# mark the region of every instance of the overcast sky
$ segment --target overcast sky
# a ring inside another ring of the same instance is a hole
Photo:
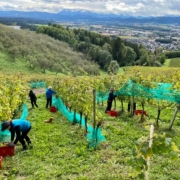
[[[128,15],[152,16],[173,15],[180,15],[180,0],[0,0],[0,10],[7,10],[30,11],[39,11],[55,13],[59,12],[64,9],[89,10],[94,12],[107,13],[112,13]]]

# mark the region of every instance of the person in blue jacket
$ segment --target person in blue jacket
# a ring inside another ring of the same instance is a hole
[[[50,87],[49,85],[48,90],[46,90],[46,100],[47,100],[46,104],[46,108],[48,108],[49,105],[51,108],[52,104],[52,95],[57,93],[53,90],[52,89],[51,85]]]
[[[111,111],[113,99],[114,101],[116,96],[118,96],[114,94],[114,88],[111,88],[109,94],[107,102],[107,107],[105,111],[106,114],[108,112],[106,111]]]
[[[14,119],[15,120],[5,121],[1,124],[1,131],[8,130],[10,131],[11,135],[11,142],[7,145],[12,146],[16,145],[18,141],[22,144],[23,150],[24,150],[28,149],[26,143],[27,141],[29,147],[32,148],[31,141],[29,137],[28,136],[29,131],[31,130],[31,126],[30,122],[26,120]],[[15,136],[16,134],[16,138],[14,141]],[[25,141],[26,139],[26,142]]]

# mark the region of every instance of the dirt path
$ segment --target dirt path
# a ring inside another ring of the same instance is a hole
[[[36,88],[38,89],[33,89],[33,91],[36,95],[40,94],[44,94],[46,92],[46,88]]]

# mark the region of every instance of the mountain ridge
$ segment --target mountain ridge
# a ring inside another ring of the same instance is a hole
[[[4,11],[0,10],[0,17],[10,17],[17,18],[21,17],[26,18],[30,18],[53,21],[68,21],[79,22],[83,21],[90,22],[97,22],[102,21],[111,23],[115,22],[126,23],[150,23],[169,24],[175,24],[180,25],[180,16],[169,15],[165,16],[147,16],[149,17],[137,16],[126,15],[120,14],[122,15],[115,14],[95,13],[90,11],[70,10],[63,10],[57,13],[42,12],[36,11]]]

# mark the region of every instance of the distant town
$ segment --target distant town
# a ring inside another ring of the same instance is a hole
[[[157,25],[145,24],[147,25],[141,24],[134,24],[127,26],[127,24],[114,25],[113,27],[108,25],[92,25],[88,25],[84,23],[80,24],[76,24],[64,23],[64,25],[69,27],[72,28],[81,28],[86,29],[90,31],[97,32],[101,34],[106,35],[113,37],[119,37],[133,43],[140,44],[144,46],[148,49],[153,52],[155,49],[159,48],[163,51],[171,50],[172,51],[180,50],[180,26],[170,25],[161,25],[155,24]]]
[[[180,28],[177,27],[177,29],[172,29],[171,31],[167,31],[163,32],[159,30],[151,30],[153,31],[145,30],[136,30],[130,29],[114,30],[105,28],[98,32],[100,33],[109,35],[114,36],[118,36],[127,40],[128,41],[138,44],[144,45],[146,48],[152,51],[153,51],[158,48],[160,48],[163,50],[180,50]],[[166,41],[162,41],[164,40],[166,40]]]
[[[60,23],[61,22],[56,22],[57,24],[61,24],[66,27],[71,28],[80,28],[85,29],[89,31],[113,37],[119,37],[126,40],[127,41],[134,43],[143,45],[145,48],[153,52],[157,49],[161,49],[162,51],[166,51],[170,50],[173,51],[180,50],[180,26],[172,25],[161,25],[155,24],[157,25],[147,24],[134,24],[130,25],[124,24],[111,25],[97,24],[94,25],[86,23],[72,23],[66,22]],[[11,26],[16,29],[20,29],[22,27],[18,26]]]

